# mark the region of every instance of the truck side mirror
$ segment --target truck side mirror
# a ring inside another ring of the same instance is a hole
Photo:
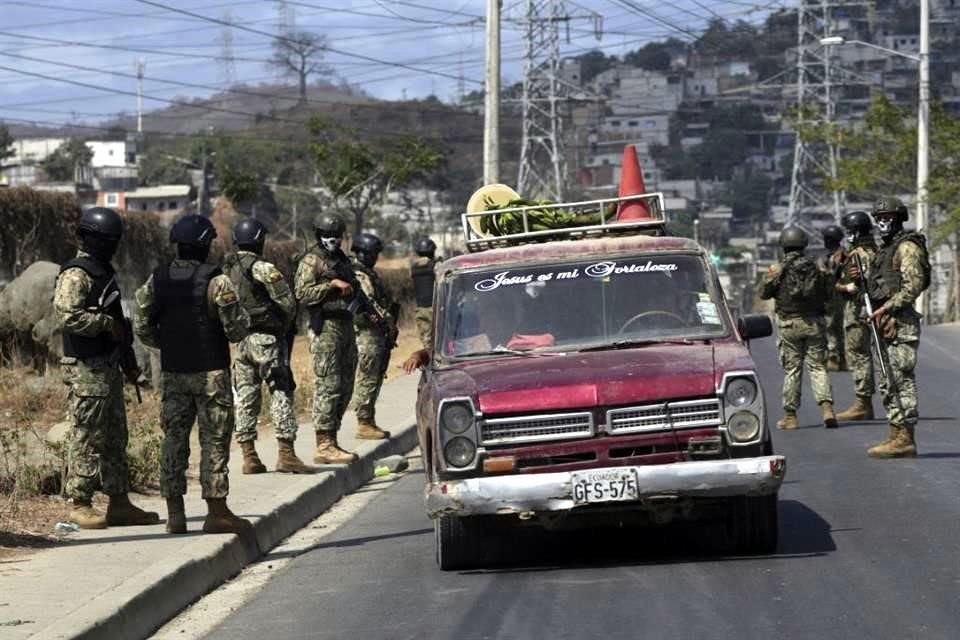
[[[750,314],[739,317],[737,321],[738,331],[742,339],[749,340],[771,336],[773,332],[773,328],[770,318],[764,314]]]

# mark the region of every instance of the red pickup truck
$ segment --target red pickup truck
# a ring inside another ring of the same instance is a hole
[[[417,406],[419,437],[426,468],[426,511],[435,521],[438,561],[443,570],[481,566],[491,561],[492,533],[510,526],[539,526],[548,529],[573,523],[658,524],[677,519],[709,518],[720,523],[728,548],[739,553],[768,553],[777,545],[777,495],[785,473],[785,458],[773,453],[764,398],[747,341],[772,334],[767,316],[732,316],[707,252],[691,240],[663,235],[662,219],[629,225],[601,225],[562,232],[520,232],[504,238],[477,238],[465,213],[464,227],[470,252],[438,265],[434,303],[434,345],[420,385]]]

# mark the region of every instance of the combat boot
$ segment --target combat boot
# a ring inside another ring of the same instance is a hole
[[[312,473],[312,469],[306,465],[299,459],[294,450],[293,441],[278,439],[278,458],[275,471],[284,473],[305,474]]]
[[[856,396],[851,406],[836,415],[837,421],[851,421],[870,420],[874,419],[874,413],[872,401],[872,397]]]
[[[795,411],[786,411],[784,417],[776,423],[777,428],[783,430],[793,430],[799,427]]]
[[[357,439],[373,440],[389,439],[389,432],[383,430],[373,422],[362,421],[358,421]]]
[[[913,426],[907,426],[890,424],[893,435],[891,439],[868,449],[868,456],[875,458],[899,458],[916,457],[917,453]]]
[[[255,441],[250,441],[240,442],[243,461],[242,474],[256,474],[265,473],[267,470],[259,458],[255,448]]]
[[[168,534],[183,534],[187,532],[184,503],[183,495],[166,498],[167,513],[168,515],[165,528]]]
[[[75,523],[82,529],[103,529],[107,528],[107,521],[106,516],[95,510],[89,500],[75,500],[73,507],[69,513],[68,520]]]
[[[226,498],[206,499],[208,507],[208,513],[204,521],[202,529],[203,533],[235,533],[239,535],[244,535],[253,531],[253,526],[250,521],[239,517],[232,513],[226,504]]]
[[[825,428],[832,429],[838,427],[837,418],[834,412],[833,406],[831,401],[827,401],[820,403],[822,418]]]
[[[358,460],[357,454],[348,452],[339,447],[336,440],[336,434],[333,432],[318,431],[316,434],[316,443],[317,447],[314,456],[314,463],[319,464],[348,464]]]
[[[145,511],[135,506],[131,503],[127,494],[125,493],[110,496],[109,502],[106,514],[106,521],[108,526],[126,526],[149,525],[158,524],[160,520],[158,513]]]

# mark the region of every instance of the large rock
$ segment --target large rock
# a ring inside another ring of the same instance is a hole
[[[36,325],[53,314],[53,296],[55,281],[60,268],[56,263],[40,261],[32,264],[19,276],[9,283],[0,294],[0,334],[7,335],[17,332],[31,332]]]

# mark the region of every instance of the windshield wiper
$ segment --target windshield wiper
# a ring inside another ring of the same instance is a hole
[[[453,357],[458,358],[465,358],[489,356],[500,355],[529,356],[556,355],[566,355],[562,352],[550,351],[551,352],[540,351],[512,349],[505,347],[499,347],[490,350],[482,351],[470,352],[462,354],[454,354]]]
[[[646,340],[620,340],[604,344],[591,346],[580,349],[579,351],[584,352],[621,349],[647,346],[663,344],[671,344],[690,345],[696,343],[690,339],[648,339]]]

